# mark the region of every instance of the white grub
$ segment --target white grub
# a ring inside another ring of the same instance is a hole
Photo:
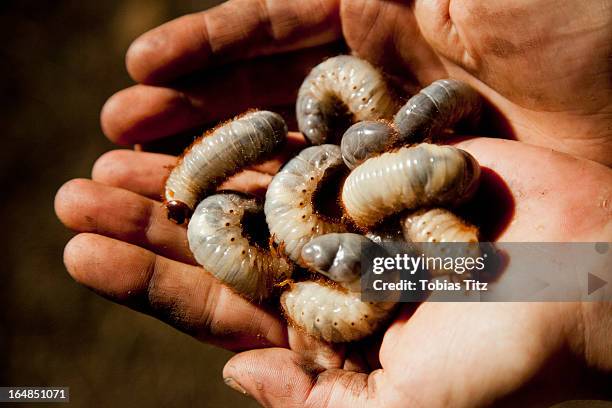
[[[440,208],[433,208],[435,209],[420,210],[406,216],[402,221],[402,229],[406,240],[410,242],[428,242],[432,243],[441,242],[455,242],[478,243],[478,228],[469,224],[448,210]]]
[[[312,144],[321,144],[329,141],[333,133],[339,130],[341,135],[345,129],[334,129],[334,124],[343,113],[352,116],[352,121],[373,120],[385,118],[391,119],[397,110],[398,105],[392,91],[380,72],[369,63],[356,57],[347,55],[341,55],[329,59],[314,67],[299,89],[296,107],[296,112],[299,129]]]
[[[442,79],[434,82],[409,99],[405,105],[395,115],[394,122],[399,134],[395,145],[430,141],[439,136],[442,132],[455,126],[458,122],[468,120],[475,121],[480,115],[482,103],[482,98],[476,90],[466,83],[452,79]]]
[[[314,238],[303,247],[301,256],[304,263],[308,269],[321,274],[337,284],[331,284],[323,280],[301,282],[291,285],[290,289],[282,295],[281,302],[284,312],[291,323],[313,336],[335,343],[358,340],[371,334],[379,328],[393,310],[395,302],[370,302],[361,300],[361,252],[368,246],[377,245],[363,235],[351,233],[331,233]]]
[[[361,289],[361,254],[363,246],[374,243],[363,235],[351,233],[330,233],[314,238],[302,248],[301,259],[308,269],[321,274],[351,291],[359,292]]]
[[[256,198],[237,193],[220,193],[208,197],[198,205],[188,225],[188,239],[190,248],[196,259],[204,268],[244,297],[257,301],[265,299],[272,293],[273,285],[290,277],[292,272],[292,265],[268,249],[269,235],[266,230],[262,204]]]
[[[467,257],[475,259],[481,256],[481,252],[479,244],[478,230],[476,226],[469,224],[448,210],[440,208],[424,209],[408,215],[401,221],[401,227],[406,241],[414,243],[427,257],[438,257],[442,258],[449,257]],[[437,268],[429,271],[434,277],[452,274],[457,271],[448,270],[443,268]]]
[[[305,281],[292,284],[291,288],[281,295],[281,304],[284,312],[290,323],[302,329],[308,334],[326,341],[336,343],[355,341],[371,335],[385,323],[392,312],[396,304],[392,302],[362,302],[360,293],[343,290],[329,286],[321,282]]]
[[[343,160],[349,169],[353,169],[367,159],[387,150],[397,137],[397,133],[391,124],[384,121],[362,121],[351,126],[344,134],[341,141],[341,149]]]
[[[475,89],[463,82],[452,79],[443,79],[434,82],[409,99],[405,105],[396,113],[393,124],[382,121],[364,121],[351,126],[344,134],[341,142],[343,158],[348,167],[352,169],[365,160],[395,147],[439,139],[444,132],[451,129],[460,122],[470,121],[474,122],[479,118],[482,105],[482,99]]]
[[[286,141],[287,127],[281,116],[275,113],[267,111],[253,111],[238,117],[214,129],[194,142],[186,151],[168,177],[165,188],[165,204],[168,210],[168,217],[180,224],[191,215],[198,201],[208,194],[214,191],[224,180],[248,166],[261,161],[275,151]]]
[[[342,200],[346,213],[359,227],[366,228],[378,224],[386,217],[397,213],[405,209],[416,209],[421,207],[442,206],[454,207],[470,198],[479,183],[480,168],[477,162],[469,153],[451,146],[441,146],[423,143],[414,147],[404,147],[394,152],[389,152],[367,160],[351,172],[343,185]]]
[[[268,188],[264,208],[268,226],[274,240],[285,252],[289,258],[299,263],[300,254],[303,246],[314,237],[333,232],[346,232],[346,226],[341,221],[320,213],[317,209],[315,201],[315,196],[322,183],[328,180],[329,175],[344,169],[344,164],[342,160],[339,146],[326,144],[319,146],[312,146],[301,151],[299,155],[287,162],[279,172],[275,175]]]

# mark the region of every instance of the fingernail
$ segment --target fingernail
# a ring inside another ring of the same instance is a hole
[[[249,396],[248,392],[234,379],[231,377],[225,377],[224,380],[225,384],[236,391],[246,396]]]

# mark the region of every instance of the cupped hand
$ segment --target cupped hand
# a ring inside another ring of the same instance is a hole
[[[176,164],[176,157],[125,150],[116,150],[105,154],[97,160],[92,172],[92,179],[75,179],[64,184],[56,194],[55,203],[56,214],[67,227],[79,233],[65,246],[64,261],[69,272],[76,280],[111,300],[152,315],[195,337],[232,350],[250,349],[259,347],[287,345],[287,332],[277,314],[248,302],[221,284],[211,275],[203,272],[196,263],[189,249],[185,226],[180,226],[168,220],[166,210],[161,204],[162,192],[170,167]],[[302,135],[290,133],[285,151],[267,162],[243,171],[226,182],[220,187],[261,195],[287,155],[304,143]]]
[[[449,406],[458,407],[486,406],[492,404],[514,406],[545,406],[567,399],[600,396],[612,370],[612,353],[609,343],[612,303],[443,303],[427,302],[418,306],[406,304],[384,335],[377,351],[380,368],[370,372],[356,372],[355,368],[346,369],[350,356],[325,367],[315,364],[297,352],[283,348],[247,351],[233,357],[225,366],[224,375],[237,389],[254,397],[264,406],[361,407]],[[612,211],[608,203],[612,194],[612,170],[598,164],[518,142],[481,138],[462,142],[457,145],[473,154],[487,170],[478,196],[478,209],[488,209],[487,220],[505,220],[496,240],[515,242],[541,241],[545,242],[608,241],[612,238]],[[507,189],[510,207],[488,193]],[[360,346],[377,347],[369,343]],[[369,355],[362,350],[364,360]]]
[[[249,108],[283,109],[295,102],[297,88],[311,67],[325,57],[339,52],[336,44],[344,42],[352,52],[380,66],[412,91],[442,77],[451,76],[467,81],[481,91],[505,120],[507,136],[612,165],[612,135],[609,124],[612,119],[612,64],[609,57],[612,50],[612,4],[604,0],[590,0],[582,3],[566,0],[552,4],[545,0],[492,2],[483,0],[458,1],[326,0],[285,1],[231,0],[215,8],[176,19],[144,34],[133,43],[126,56],[128,71],[139,84],[118,93],[107,102],[102,114],[103,130],[109,138],[121,144],[138,143],[173,135],[207,123],[225,119]]]
[[[553,400],[566,397],[585,384],[577,384],[576,373],[612,370],[612,354],[608,344],[611,310],[610,304],[546,303],[425,303],[416,308],[408,304],[382,337],[382,343],[368,342],[370,350],[356,349],[357,356],[337,354],[327,349],[317,364],[300,350],[288,348],[287,328],[276,312],[248,303],[216,281],[210,274],[195,266],[186,242],[185,229],[167,220],[157,199],[162,189],[167,166],[174,162],[173,156],[120,150],[106,154],[94,166],[93,179],[69,181],[56,195],[56,212],[68,227],[80,233],[70,241],[65,250],[65,263],[73,278],[110,299],[151,314],[199,338],[235,350],[271,347],[242,353],[229,361],[223,373],[228,383],[251,395],[265,406],[478,406],[502,400],[517,403],[533,402],[533,394]],[[612,170],[593,162],[513,141],[479,138],[461,142],[458,146],[470,152],[506,190],[512,205],[498,205],[492,195],[487,219],[506,219],[496,238],[503,241],[612,241],[612,189]],[[272,162],[237,177],[229,187],[250,191],[263,189],[280,162]],[[379,360],[380,368],[371,372],[350,361],[371,361],[371,353]],[[486,200],[487,179],[482,186]]]

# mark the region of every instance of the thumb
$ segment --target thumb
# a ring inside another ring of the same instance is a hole
[[[254,398],[265,407],[344,407],[357,408],[365,406],[380,394],[376,392],[377,386],[384,375],[382,370],[373,371],[370,375],[337,369],[326,369],[302,357],[297,353],[288,349],[278,348],[271,348],[244,352],[236,355],[228,361],[223,371],[224,380],[229,386]]]

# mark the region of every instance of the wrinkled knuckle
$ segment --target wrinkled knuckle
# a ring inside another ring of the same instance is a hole
[[[219,305],[221,300],[220,298],[221,294],[220,292],[221,286],[213,284],[209,281],[205,286],[204,290],[206,301],[202,303],[201,307],[198,313],[198,317],[196,320],[199,322],[199,326],[198,330],[201,335],[218,337],[218,336],[228,335],[223,328],[224,324],[219,318],[217,310],[217,305]]]
[[[144,293],[146,297],[147,306],[152,314],[161,320],[183,331],[190,332],[185,325],[184,311],[181,302],[180,295],[181,291],[166,284],[167,276],[164,265],[156,255],[148,265],[145,275],[148,279]]]

